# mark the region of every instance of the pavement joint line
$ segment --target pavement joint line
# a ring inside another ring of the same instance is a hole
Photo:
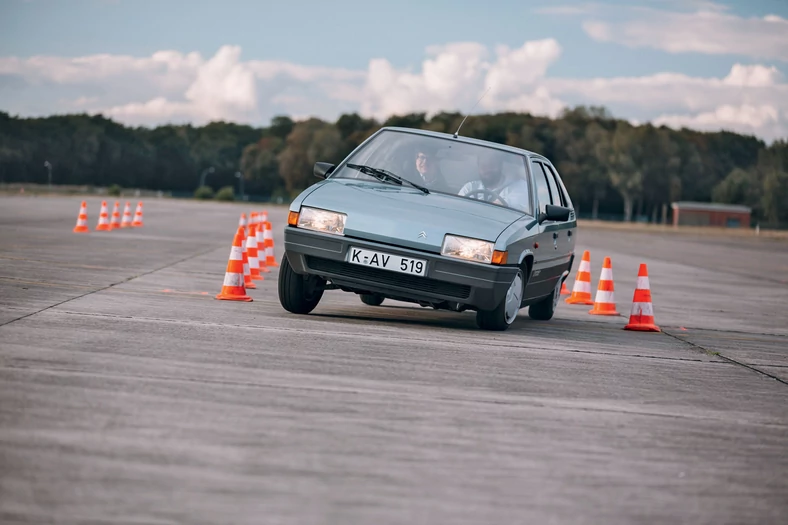
[[[770,378],[784,385],[788,386],[788,381],[781,379],[781,378],[748,364],[726,356],[719,352],[711,350],[699,344],[680,338],[673,334],[663,330],[663,333],[679,341],[681,341],[705,353],[719,357],[731,363],[747,369]]]
[[[93,317],[161,322],[176,324],[196,325],[208,327],[227,327],[266,331],[329,335],[344,337],[354,337],[358,334],[346,332],[326,331],[319,332],[313,329],[304,329],[264,326],[254,326],[239,324],[223,323],[165,318],[147,317],[101,313],[94,313],[67,311],[57,312],[66,315],[74,315],[88,317]],[[667,361],[690,362],[718,364],[730,364],[720,361],[685,358],[675,358],[663,356],[652,356],[640,354],[619,354],[611,352],[598,352],[570,349],[546,350],[550,351],[587,354],[626,358],[635,358],[654,359]],[[401,335],[380,333],[373,336],[377,338],[414,342],[423,342],[434,341],[431,339],[403,337]],[[489,346],[505,349],[540,350],[547,349],[508,344],[493,344],[485,343]]]
[[[129,277],[122,280],[97,289],[92,290],[74,297],[69,298],[36,311],[0,324],[0,328],[15,322],[38,314],[53,308],[55,308],[69,302],[113,287],[143,276],[151,274],[169,267],[212,252],[222,248],[216,247],[202,251],[157,268],[135,275]]]
[[[21,371],[37,374],[48,375],[66,374],[82,376],[133,380],[138,379],[155,382],[171,382],[209,384],[262,389],[271,388],[289,390],[323,392],[346,394],[389,396],[393,394],[401,398],[423,399],[423,395],[410,393],[401,389],[379,389],[367,387],[347,387],[339,385],[327,385],[322,387],[305,385],[284,384],[275,381],[263,382],[221,380],[217,379],[180,377],[168,375],[145,375],[114,372],[102,370],[100,374],[73,369],[53,367],[30,367],[0,366],[0,370]],[[513,396],[508,400],[471,397],[447,396],[440,388],[434,398],[438,400],[459,403],[475,403],[522,407],[573,410],[577,411],[652,417],[687,420],[721,421],[725,419],[697,414],[688,415],[630,410],[621,408],[615,409],[576,405],[559,401],[551,403],[536,399],[531,396]],[[788,428],[784,422],[770,421],[747,421],[740,424],[764,426],[779,428]],[[317,373],[298,373],[298,375],[316,376],[333,381],[345,378]],[[484,393],[484,390],[465,390],[466,393]],[[429,388],[432,384],[422,385]]]

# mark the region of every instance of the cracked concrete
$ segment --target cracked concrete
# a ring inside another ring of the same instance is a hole
[[[438,312],[398,303],[369,308],[352,295],[328,291],[313,315],[298,317],[286,313],[277,302],[275,269],[250,292],[254,303],[216,301],[239,214],[253,208],[233,204],[146,200],[144,228],[83,235],[71,233],[81,198],[0,198],[0,521],[7,523],[402,523],[784,523],[788,517],[788,385],[787,286],[775,281],[770,271],[788,266],[788,242],[580,230],[577,250],[591,249],[594,288],[603,256],[612,256],[619,318],[588,316],[589,307],[562,305],[551,322],[532,322],[525,311],[506,333],[480,332],[471,313]],[[659,334],[624,332],[639,263],[648,262]],[[285,208],[269,208],[279,255]],[[89,199],[89,225],[94,228],[100,200]],[[41,221],[36,210],[44,206],[48,219]]]

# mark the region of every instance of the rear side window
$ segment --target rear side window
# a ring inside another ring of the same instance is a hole
[[[543,213],[547,204],[553,204],[550,189],[546,174],[540,162],[534,161],[532,159],[531,164],[537,191],[537,195],[539,202],[539,211]]]

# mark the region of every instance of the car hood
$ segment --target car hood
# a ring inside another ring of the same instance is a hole
[[[302,205],[346,213],[345,236],[357,238],[439,253],[445,233],[486,240],[493,242],[507,226],[523,216],[520,212],[453,196],[436,193],[425,194],[411,187],[354,180],[335,180],[327,182],[307,196]],[[422,231],[426,236],[420,237]]]

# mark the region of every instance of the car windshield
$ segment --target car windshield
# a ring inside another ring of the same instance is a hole
[[[533,215],[527,173],[523,156],[490,147],[464,143],[453,139],[389,130],[384,130],[348,159],[346,164],[332,174],[330,178],[351,178],[405,186],[418,191],[417,186],[432,192],[456,195],[464,198],[480,200]],[[410,184],[405,184],[396,179],[403,179]],[[386,176],[386,171],[395,177]]]

